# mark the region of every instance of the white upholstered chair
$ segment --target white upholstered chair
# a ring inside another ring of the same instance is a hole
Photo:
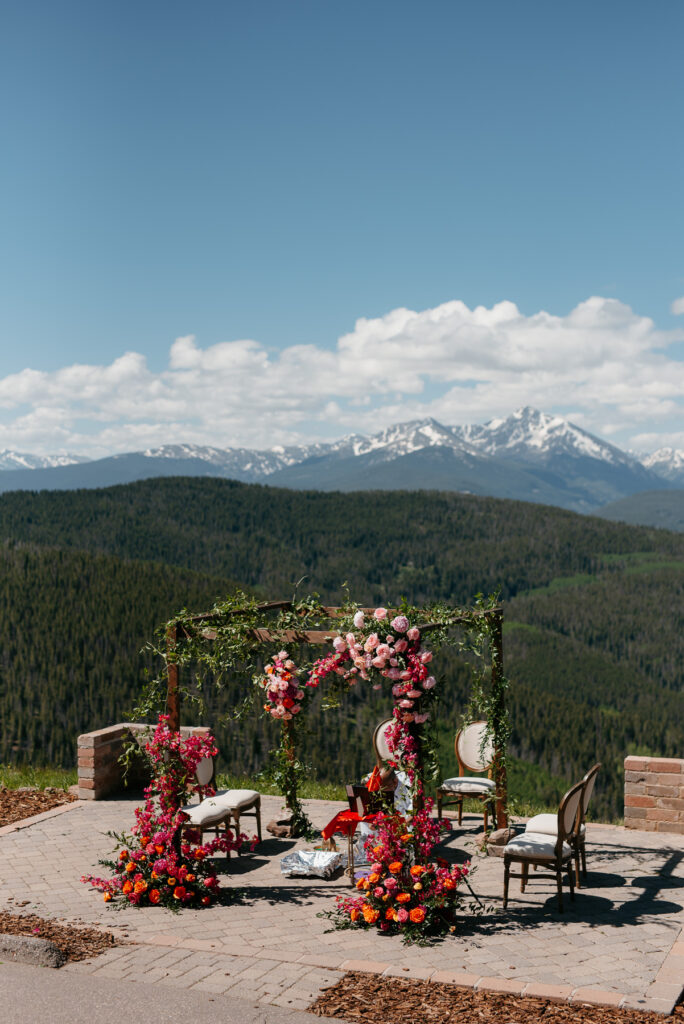
[[[462,824],[462,807],[464,798],[473,798],[481,800],[483,804],[484,829],[486,833],[488,825],[488,810],[490,802],[494,799],[496,787],[491,777],[494,749],[490,738],[482,748],[487,725],[486,721],[478,721],[468,725],[458,732],[455,741],[455,750],[460,775],[447,779],[437,789],[438,816],[441,820],[444,807],[457,805],[458,809],[458,824]],[[487,776],[470,773],[486,773]]]
[[[572,865],[573,857],[577,857],[574,833],[578,819],[578,813],[584,782],[579,782],[568,791],[561,801],[556,818],[556,835],[526,831],[509,842],[504,848],[504,883],[503,906],[507,908],[509,881],[509,877],[520,878],[522,893],[529,881],[529,866],[543,867],[556,877],[559,911],[563,912],[562,879],[563,872],[567,871],[571,895],[574,901],[574,883]],[[519,862],[523,867],[519,875],[510,871],[513,862]]]
[[[215,831],[217,835],[222,824],[226,830],[234,828],[236,839],[240,832],[240,819],[246,815],[256,819],[258,839],[262,839],[260,795],[257,791],[246,789],[231,789],[219,790],[211,795],[203,796],[204,792],[211,786],[215,772],[213,759],[207,756],[198,763],[195,774],[200,799],[198,804],[189,804],[181,808],[185,818],[183,827],[196,829],[203,835],[204,831]]]
[[[392,718],[384,720],[375,728],[372,741],[378,767],[382,767],[384,763],[393,758],[387,743],[386,732],[395,725],[395,720]]]
[[[597,763],[587,772],[581,781],[582,793],[578,809],[578,816],[573,833],[573,844],[577,854],[575,859],[576,879],[576,886],[580,889],[580,860],[583,878],[587,878],[585,841],[586,833],[586,812],[593,792],[596,778],[602,764]],[[557,814],[541,813],[531,818],[527,824],[525,831],[555,836],[557,828]]]

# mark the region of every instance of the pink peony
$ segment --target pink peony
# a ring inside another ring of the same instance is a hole
[[[353,620],[354,626],[358,629],[363,628],[365,621],[365,617],[364,612],[360,610],[355,613]]]
[[[435,677],[430,676],[422,682],[423,689],[431,689],[436,685],[436,681]]]
[[[345,640],[341,637],[336,637],[333,641],[333,647],[338,653],[346,651],[347,646]]]
[[[391,625],[392,629],[396,632],[403,633],[407,630],[409,626],[409,622],[405,615],[399,615],[392,620]]]
[[[420,630],[416,627],[412,627],[408,630],[407,635],[410,640],[415,642],[420,639]]]
[[[379,621],[381,621],[387,618],[387,609],[383,607],[380,607],[375,610],[374,614],[374,618]]]

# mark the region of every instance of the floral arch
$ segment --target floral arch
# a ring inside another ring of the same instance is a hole
[[[163,659],[164,669],[147,687],[136,712],[147,716],[158,709],[165,698],[170,730],[179,730],[182,700],[198,698],[180,671],[192,665],[200,681],[210,672],[218,688],[228,672],[251,676],[254,683],[245,704],[260,696],[264,713],[281,721],[277,777],[295,826],[307,826],[296,792],[302,768],[297,758],[297,735],[310,695],[326,678],[332,697],[361,682],[391,692],[395,724],[388,740],[397,765],[407,772],[418,805],[437,774],[434,732],[440,690],[431,668],[434,653],[446,645],[473,656],[473,680],[467,717],[483,716],[489,724],[483,743],[493,741],[497,827],[507,824],[506,748],[509,732],[502,644],[503,612],[495,597],[479,598],[475,607],[467,609],[438,604],[417,608],[405,603],[394,609],[361,607],[349,601],[342,607],[323,606],[315,595],[300,600],[260,603],[239,590],[208,612],[197,615],[182,612],[164,626],[157,643],[149,647]],[[329,649],[313,662],[296,664],[291,649],[305,645]]]

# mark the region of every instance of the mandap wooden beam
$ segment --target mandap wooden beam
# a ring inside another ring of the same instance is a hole
[[[495,812],[497,828],[506,828],[508,824],[507,815],[507,778],[506,763],[504,753],[500,748],[495,748],[494,763],[494,778],[496,785],[496,795]],[[492,616],[491,654],[492,691],[500,685],[503,676],[503,614],[501,609],[496,609],[496,614]],[[497,715],[501,712],[502,708],[498,708]]]
[[[175,623],[168,627],[166,635],[167,651],[167,713],[169,717],[169,728],[173,731],[180,731],[180,702],[179,679],[179,666],[173,659],[177,641],[177,627]]]

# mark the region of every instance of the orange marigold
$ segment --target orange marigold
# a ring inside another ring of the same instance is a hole
[[[411,894],[404,892],[399,892],[396,897],[396,901],[400,903],[405,903],[411,901]]]
[[[421,865],[415,865],[410,868],[410,872],[413,877],[418,878],[425,872],[426,868]]]
[[[135,862],[131,861],[130,861],[126,864],[125,869],[127,873],[134,873],[136,870],[136,866]]]
[[[424,921],[425,917],[425,911],[423,907],[414,907],[409,913],[410,920],[414,923],[420,923]]]
[[[377,883],[380,879],[380,874],[376,872],[372,873],[368,876],[368,882],[373,884]]]
[[[396,861],[388,864],[388,870],[393,874],[397,874],[401,872],[403,866],[401,861]]]
[[[365,921],[370,924],[377,922],[379,915],[379,911],[374,909],[367,904],[363,906],[362,910]]]

